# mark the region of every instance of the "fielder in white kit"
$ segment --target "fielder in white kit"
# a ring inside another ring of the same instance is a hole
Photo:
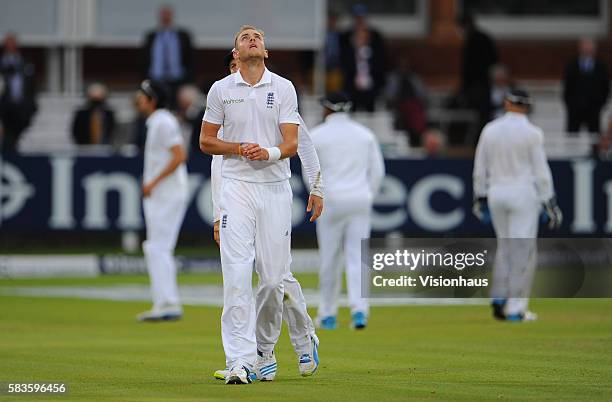
[[[320,303],[317,320],[321,329],[335,329],[341,285],[342,266],[346,266],[346,281],[353,328],[362,329],[366,327],[369,310],[367,298],[363,297],[361,285],[361,240],[370,237],[370,216],[373,202],[385,174],[384,162],[376,136],[367,128],[351,119],[348,113],[352,105],[348,97],[341,93],[331,93],[323,101],[325,122],[312,130],[311,136],[318,154],[327,190],[326,211],[317,222],[317,236],[321,259],[320,274]]]
[[[150,279],[153,302],[153,309],[139,315],[138,320],[145,321],[175,320],[182,318],[182,310],[178,294],[176,266],[173,255],[179,232],[187,206],[188,190],[187,172],[185,164],[186,154],[178,120],[164,107],[168,97],[165,90],[161,85],[146,80],[141,84],[137,98],[137,105],[140,112],[148,117],[146,122],[147,128],[144,156],[143,191],[143,206],[146,225],[146,240],[142,244]]]
[[[288,325],[290,339],[296,353],[300,357],[303,351],[299,349],[303,340],[308,340],[308,334],[317,340],[313,323],[307,312],[305,300],[299,283],[289,270],[284,278],[283,319]],[[303,166],[303,171],[308,179],[310,186],[310,192],[307,210],[309,212],[314,208],[311,220],[315,220],[321,212],[323,201],[323,192],[319,161],[311,139],[305,124],[300,120],[301,124],[298,133],[298,148],[297,152]],[[214,239],[219,245],[219,232],[221,213],[219,208],[222,179],[222,172],[223,155],[213,155],[211,166],[212,197],[214,214]],[[253,380],[273,381],[276,374],[276,363],[273,363],[256,367],[252,375]],[[239,70],[239,61],[233,57],[236,50],[232,50],[225,58],[225,64],[231,75]],[[220,380],[226,380],[229,374],[229,363],[225,362],[227,368],[215,371],[214,377]],[[218,138],[223,139],[223,127],[218,132]],[[255,308],[251,312],[255,317]]]
[[[563,218],[555,198],[552,177],[543,147],[543,132],[528,120],[527,115],[531,106],[531,99],[525,91],[513,90],[507,95],[505,103],[506,115],[486,125],[482,132],[477,146],[473,171],[474,213],[484,224],[491,218],[497,239],[497,248],[491,293],[494,318],[510,321],[530,321],[536,319],[536,315],[527,310],[528,299],[536,266],[538,225],[541,214],[551,229],[559,227]]]
[[[240,71],[216,82],[209,92],[200,141],[202,150],[208,154],[224,155],[222,166],[220,246],[224,285],[224,307],[222,315],[222,338],[227,362],[230,369],[226,384],[246,384],[251,382],[250,372],[256,367],[276,367],[274,348],[280,334],[283,313],[284,279],[290,270],[291,215],[292,193],[289,183],[290,173],[289,158],[297,153],[299,117],[295,90],[291,82],[267,70],[263,61],[267,56],[263,31],[251,26],[242,26],[235,38],[236,55],[240,60]],[[312,375],[318,367],[318,340],[306,332],[298,347],[303,351],[298,363],[301,375]],[[251,280],[253,265],[258,273],[259,281],[256,298],[256,315],[251,314],[253,306]],[[223,139],[216,138],[223,125]]]

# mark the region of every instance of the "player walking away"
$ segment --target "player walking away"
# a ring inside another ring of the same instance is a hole
[[[288,325],[291,342],[297,354],[301,357],[298,345],[302,336],[304,326],[308,326],[308,331],[318,344],[312,320],[307,313],[305,301],[299,284],[289,270],[284,279],[283,319]],[[316,204],[320,209],[323,199],[323,195],[319,161],[311,139],[303,121],[298,130],[298,148],[297,152],[303,164],[303,171],[308,178],[311,187],[308,211]],[[220,214],[219,201],[222,180],[221,167],[223,156],[214,154],[211,166],[212,193],[214,216],[214,239],[219,245],[219,238]],[[260,367],[256,366],[251,378],[266,381],[275,379],[276,367],[273,362],[271,367],[264,366]],[[233,58],[233,50],[225,58],[225,65],[229,70],[230,74],[236,73],[239,68],[239,60]],[[220,380],[226,380],[229,374],[229,369],[226,361],[226,368],[215,371],[214,377]],[[219,129],[218,138],[223,139],[223,128]],[[263,362],[262,358],[257,362]]]
[[[179,232],[185,213],[188,195],[187,174],[185,163],[186,155],[178,121],[166,108],[167,95],[163,87],[146,79],[140,86],[137,102],[139,111],[147,117],[147,132],[144,157],[143,203],[146,226],[146,241],[142,244],[150,277],[153,300],[153,309],[139,315],[138,320],[145,321],[175,320],[182,318],[182,309],[180,304],[177,285],[176,270],[173,254]]]
[[[536,241],[540,214],[551,228],[558,228],[562,221],[562,215],[555,198],[551,172],[543,148],[543,131],[529,122],[527,116],[532,103],[526,91],[514,90],[507,95],[505,103],[506,114],[485,126],[477,146],[473,174],[473,181],[475,201],[473,212],[484,224],[492,220],[497,240],[497,249],[491,294],[494,318],[511,321],[528,321],[536,319],[536,315],[527,310],[528,300],[536,265]]]
[[[318,323],[322,329],[335,329],[341,283],[341,267],[346,265],[346,278],[349,302],[352,316],[352,324],[355,329],[362,329],[366,327],[369,310],[367,299],[362,297],[361,278],[361,240],[370,237],[370,216],[373,200],[378,191],[385,173],[384,162],[379,145],[373,133],[364,126],[352,120],[348,113],[352,105],[348,97],[341,93],[332,93],[321,101],[324,107],[325,122],[312,130],[312,139],[315,145],[327,186],[326,212],[317,222],[317,236],[321,259],[320,276],[320,304],[318,312]]]
[[[205,153],[223,155],[222,171],[220,245],[224,285],[224,307],[221,320],[223,344],[230,372],[226,380],[227,385],[251,383],[250,372],[254,367],[267,367],[262,373],[276,369],[274,350],[281,329],[285,289],[284,280],[290,268],[291,213],[292,193],[289,183],[290,173],[289,158],[297,153],[299,117],[295,90],[291,82],[267,70],[264,61],[268,54],[265,45],[263,31],[251,26],[242,26],[235,38],[236,55],[240,61],[240,71],[216,82],[210,90],[201,135],[201,148]],[[301,375],[312,375],[318,367],[318,342],[304,325],[297,348],[301,351],[299,367]],[[251,282],[253,265],[259,276],[255,307],[253,306]],[[222,124],[224,129],[222,140],[216,137]],[[322,211],[316,210],[313,219]]]

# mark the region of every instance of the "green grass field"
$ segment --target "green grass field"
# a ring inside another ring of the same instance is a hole
[[[226,386],[212,377],[212,373],[223,366],[224,358],[220,340],[220,308],[186,306],[184,320],[175,323],[143,324],[134,321],[135,314],[149,307],[146,303],[87,300],[64,298],[35,298],[0,296],[0,382],[63,382],[69,385],[70,393],[62,396],[32,395],[21,397],[0,395],[0,400],[141,401],[204,401],[227,400],[256,401],[290,401],[499,400],[609,400],[612,396],[612,300],[533,300],[532,307],[540,316],[539,322],[520,324],[493,322],[486,306],[425,306],[372,308],[369,328],[361,333],[348,329],[348,311],[341,311],[339,331],[319,331],[321,366],[314,377],[301,379],[285,329],[276,350],[279,368],[276,381],[245,386]],[[125,283],[146,283],[146,277],[137,276],[90,279],[0,280],[0,286],[52,286],[111,285]],[[183,275],[182,284],[220,283],[218,275]],[[316,277],[308,275],[301,277],[306,287],[316,286]]]

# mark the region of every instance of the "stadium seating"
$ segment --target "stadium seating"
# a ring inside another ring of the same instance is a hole
[[[543,84],[539,83],[525,83],[535,99],[535,109],[530,119],[544,130],[546,141],[546,151],[551,158],[572,157],[590,155],[593,138],[584,132],[575,137],[569,137],[564,131],[565,111],[561,101],[561,90],[558,83]],[[70,128],[73,112],[83,101],[81,96],[43,93],[39,98],[39,111],[32,125],[24,135],[20,145],[20,150],[25,153],[32,153],[76,149],[72,142]],[[356,120],[369,127],[377,134],[386,157],[390,158],[410,156],[417,157],[423,153],[418,149],[411,149],[406,136],[402,132],[394,130],[391,112],[379,108],[376,113],[355,113]],[[132,94],[127,91],[110,95],[109,102],[115,112],[121,137],[119,143],[128,142],[125,132],[127,126],[134,120],[135,112],[132,103]],[[448,92],[441,91],[432,94],[433,102],[429,113],[433,120],[442,124],[453,119],[462,120],[471,117],[442,108],[436,100],[444,99]],[[302,115],[307,124],[312,127],[321,121],[321,110],[316,96],[304,95],[301,100]],[[608,116],[608,107],[602,116]]]

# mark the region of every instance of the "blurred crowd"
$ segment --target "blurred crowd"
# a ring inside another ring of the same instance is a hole
[[[368,10],[363,4],[353,6],[350,16],[329,13],[324,53],[327,92],[342,91],[352,99],[355,112],[371,113],[381,108],[389,110],[393,117],[394,128],[405,133],[412,147],[423,147],[427,156],[440,156],[448,146],[474,147],[485,124],[503,114],[504,97],[516,86],[509,69],[503,62],[494,39],[479,27],[476,20],[469,13],[457,19],[457,30],[462,39],[459,85],[442,105],[448,125],[441,128],[439,120],[432,118],[429,91],[421,78],[412,70],[409,55],[389,55],[386,38],[369,23]],[[143,77],[165,85],[170,95],[170,109],[180,118],[186,138],[192,149],[196,149],[205,103],[205,91],[195,83],[195,51],[189,31],[175,25],[173,11],[170,7],[164,6],[158,10],[158,26],[145,34],[142,51]],[[575,57],[568,61],[562,78],[562,100],[566,109],[566,130],[571,137],[583,129],[594,134],[594,155],[609,160],[612,154],[612,121],[602,131],[600,127],[601,115],[609,94],[608,66],[598,55],[596,41],[586,38],[579,41]],[[20,138],[37,112],[36,89],[36,70],[21,54],[17,35],[10,33],[4,37],[0,61],[0,149],[6,153],[15,152]],[[93,82],[86,87],[84,103],[74,111],[71,128],[73,142],[79,145],[116,144],[118,127],[114,109],[109,104],[109,90],[103,82]],[[146,131],[144,118],[138,117],[130,129],[129,140],[142,148]],[[340,29],[340,20],[351,22]]]
[[[0,138],[3,152],[15,152],[20,136],[30,124],[37,110],[37,106],[34,85],[35,72],[33,66],[26,61],[21,54],[17,37],[14,33],[9,33],[4,38],[2,51],[0,55]]]

